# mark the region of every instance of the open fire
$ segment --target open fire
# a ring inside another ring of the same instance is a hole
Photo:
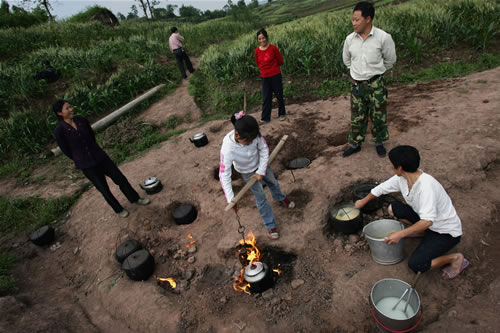
[[[175,289],[177,285],[176,281],[172,278],[164,278],[156,277],[157,280],[163,282],[167,282],[169,283],[171,288],[174,289]]]
[[[250,283],[245,278],[245,271],[255,271],[260,269],[263,270],[259,275],[266,273],[267,265],[260,262],[261,257],[261,253],[256,244],[256,238],[252,232],[250,232],[246,240],[240,240],[239,258],[243,268],[241,269],[239,277],[236,278],[233,284],[233,288],[237,291],[241,291],[251,295],[253,289],[258,289],[256,288],[252,288],[255,283],[254,282]],[[270,277],[270,281],[273,281],[272,273],[267,272],[266,276]],[[271,270],[278,275],[282,272],[278,269]]]

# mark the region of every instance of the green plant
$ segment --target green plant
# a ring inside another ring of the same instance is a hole
[[[15,255],[9,252],[5,252],[2,250],[0,250],[0,296],[6,295],[12,292],[16,285],[15,278],[12,276],[11,271],[16,261]]]

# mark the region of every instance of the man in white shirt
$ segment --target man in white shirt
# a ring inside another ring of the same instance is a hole
[[[171,30],[172,34],[169,38],[169,47],[171,52],[175,55],[178,66],[180,71],[183,78],[186,79],[187,77],[184,66],[185,62],[186,66],[190,73],[194,73],[194,69],[190,60],[183,47],[184,38],[178,31],[177,27],[172,27]]]
[[[460,242],[462,231],[461,221],[456,212],[450,198],[440,183],[431,176],[419,169],[420,157],[417,149],[411,146],[399,146],[394,148],[388,153],[395,175],[386,181],[372,189],[368,195],[355,203],[355,208],[361,208],[371,200],[382,195],[400,191],[407,204],[399,202],[393,202],[388,208],[390,215],[396,217],[405,223],[411,225],[403,230],[390,233],[385,240],[388,244],[398,243],[402,238],[418,234],[424,232],[423,240],[409,258],[408,265],[415,273],[422,272],[448,265],[442,269],[444,279],[450,279],[459,275],[469,264],[468,260],[460,253],[444,254]]]
[[[343,54],[344,64],[349,68],[352,86],[351,91],[351,128],[348,139],[350,146],[344,153],[342,157],[347,157],[361,150],[361,145],[365,138],[369,117],[372,123],[371,131],[376,145],[377,154],[381,157],[385,157],[386,151],[383,142],[387,140],[389,136],[387,128],[387,90],[384,83],[383,74],[392,68],[396,61],[395,45],[390,34],[372,25],[375,12],[373,5],[368,2],[360,2],[354,7],[352,18],[354,32],[348,35],[344,43]]]

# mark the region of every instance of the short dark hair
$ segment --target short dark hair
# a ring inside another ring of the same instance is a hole
[[[361,11],[361,13],[364,18],[371,17],[372,21],[374,19],[375,13],[375,9],[372,3],[364,1],[365,2],[360,2],[355,5],[353,12],[357,11]]]
[[[260,132],[258,123],[256,119],[252,116],[246,115],[237,120],[236,119],[234,114],[231,118],[231,122],[232,122],[234,126],[236,131],[242,139],[248,139],[252,140],[259,136],[260,136]]]
[[[268,39],[268,35],[266,30],[263,28],[261,28],[261,29],[257,31],[257,37],[261,34],[267,39]]]
[[[176,28],[175,26],[171,28],[171,33],[174,33],[178,31],[177,26]]]
[[[63,104],[67,103],[67,101],[63,99],[59,99],[55,101],[52,106],[53,111],[58,119],[62,119],[62,117],[57,113],[62,112]]]
[[[409,172],[415,172],[418,170],[420,163],[420,156],[418,151],[415,147],[407,145],[400,145],[390,150],[388,155],[391,162],[397,170],[401,166],[404,171]]]

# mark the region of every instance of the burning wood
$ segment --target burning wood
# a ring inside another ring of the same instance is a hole
[[[191,245],[197,242],[193,240],[191,241],[187,244],[185,246],[186,248],[190,248]],[[187,238],[191,239],[193,238],[191,233],[190,232],[187,236]]]

